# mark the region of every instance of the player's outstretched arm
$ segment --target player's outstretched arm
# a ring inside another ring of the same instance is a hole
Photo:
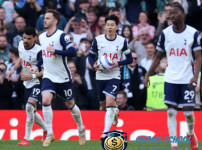
[[[16,70],[21,66],[21,59],[19,57],[18,59],[12,70],[8,73],[8,80],[10,80],[12,75],[13,75]]]
[[[194,50],[194,54],[196,62],[196,63],[194,71],[194,77],[190,80],[189,87],[190,89],[194,89],[197,85],[198,76],[200,71],[201,71],[201,50],[196,50],[195,52]]]
[[[144,83],[145,87],[148,87],[149,80],[149,76],[154,73],[154,71],[159,64],[164,55],[163,56],[164,53],[160,51],[157,51],[157,53],[151,66],[149,69],[149,70],[145,75]]]

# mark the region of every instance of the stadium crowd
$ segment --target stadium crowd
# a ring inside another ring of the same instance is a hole
[[[173,0],[4,0],[0,0],[0,109],[25,109],[24,91],[23,83],[20,77],[22,68],[17,69],[12,77],[11,81],[8,81],[7,76],[8,72],[13,68],[19,56],[18,51],[18,44],[22,39],[22,35],[26,26],[30,26],[36,28],[37,34],[41,34],[44,30],[43,24],[44,14],[47,9],[56,9],[60,12],[61,18],[57,28],[66,32],[77,49],[77,57],[68,59],[68,66],[71,71],[72,79],[74,85],[75,101],[78,106],[81,110],[99,110],[99,100],[98,102],[95,82],[95,72],[89,64],[88,57],[93,38],[104,33],[105,21],[105,17],[112,14],[116,15],[120,20],[118,34],[126,38],[128,42],[128,46],[132,52],[133,63],[121,68],[121,89],[117,96],[117,104],[121,110],[142,110],[165,109],[165,105],[157,103],[163,107],[154,106],[150,99],[151,95],[152,89],[148,90],[144,85],[144,77],[152,63],[155,56],[155,47],[162,30],[171,25],[173,21],[169,18],[169,14]],[[179,0],[185,10],[186,16],[185,22],[198,30],[202,37],[202,0]],[[195,90],[198,95],[196,102],[196,109],[201,109],[201,95],[202,89],[201,76],[198,81],[198,86]],[[160,64],[156,69],[156,73],[160,79],[164,73],[167,65],[167,59],[164,57]],[[66,109],[60,97],[56,97],[52,102],[52,109]],[[158,100],[163,100],[162,94]],[[148,103],[148,108],[145,107]]]

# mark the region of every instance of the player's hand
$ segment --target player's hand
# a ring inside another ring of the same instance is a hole
[[[144,85],[145,87],[149,87],[149,84],[147,83],[150,83],[149,79],[149,75],[146,73],[144,80]]]
[[[55,49],[50,43],[49,46],[47,46],[46,50],[47,48],[47,52],[49,52],[53,54],[55,53]]]
[[[8,81],[12,80],[11,79],[12,74],[13,75],[15,71],[12,69],[8,74]]]
[[[97,61],[96,61],[93,66],[93,68],[95,71],[100,70],[98,71],[103,71],[103,69],[101,69],[99,64],[97,64]]]
[[[80,75],[76,74],[73,76],[75,82],[76,81],[78,84],[82,84],[82,81]]]
[[[32,75],[28,75],[28,74],[21,73],[21,80],[25,81],[29,81],[29,80],[33,79]]]
[[[37,73],[35,72],[39,69],[37,68],[39,67],[35,66],[31,68],[30,71],[32,74]]]
[[[118,62],[113,62],[112,64],[114,65],[109,68],[112,69],[118,67]]]
[[[191,89],[194,90],[197,85],[197,81],[198,79],[195,75],[190,81],[189,85],[187,86]]]

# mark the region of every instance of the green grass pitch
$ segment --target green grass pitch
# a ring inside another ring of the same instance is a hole
[[[80,146],[78,143],[78,141],[54,141],[50,146],[46,148],[42,147],[42,145],[41,141],[36,141],[38,140],[32,141],[31,140],[31,145],[27,146],[19,146],[16,144],[20,141],[4,140],[0,140],[0,150],[102,150],[101,143],[101,141],[87,141],[85,145],[84,146]],[[134,141],[129,141],[128,144],[128,146],[126,150],[170,150],[170,144],[168,143],[137,143]],[[189,143],[180,143],[179,146],[180,150],[191,150]],[[201,142],[200,140],[199,145],[202,145],[202,141]],[[200,150],[200,146],[199,149]]]

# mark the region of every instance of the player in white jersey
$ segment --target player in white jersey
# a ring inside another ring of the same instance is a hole
[[[100,108],[101,110],[105,110],[105,106],[106,108],[105,123],[104,132],[108,132],[110,129],[112,124],[117,125],[118,121],[118,109],[116,106],[116,101],[115,101],[117,93],[118,93],[120,84],[120,70],[119,66],[129,64],[132,62],[132,56],[130,51],[127,47],[127,43],[126,39],[116,34],[117,29],[118,31],[119,18],[114,15],[112,15],[105,18],[105,30],[106,34],[101,35],[95,38],[92,45],[89,56],[89,61],[91,65],[96,71],[96,85],[98,93],[98,97],[100,102]],[[95,63],[95,57],[97,53],[99,58],[103,55],[106,55],[110,57],[113,61],[113,65],[110,70],[101,70],[98,65],[96,61]],[[124,55],[125,53],[126,59],[121,61],[121,57],[123,53]],[[100,138],[104,138],[104,133]]]
[[[175,2],[172,6],[170,15],[173,25],[165,29],[162,33],[160,37],[156,48],[158,51],[154,61],[151,66],[148,72],[145,76],[145,87],[149,81],[149,76],[155,69],[158,65],[165,52],[167,56],[168,62],[168,66],[165,73],[165,95],[164,100],[168,107],[168,118],[167,122],[170,136],[177,136],[176,128],[177,128],[176,116],[177,112],[177,107],[179,106],[183,108],[184,113],[188,127],[188,137],[192,136],[190,145],[192,150],[198,150],[198,142],[196,136],[194,132],[194,123],[195,121],[193,112],[195,104],[195,94],[194,89],[196,86],[199,72],[201,68],[201,52],[200,39],[199,32],[195,29],[183,23],[185,15],[182,7],[179,3]],[[196,65],[195,72],[193,72],[193,62],[192,53],[195,57]],[[172,150],[177,150],[178,148],[177,143],[171,143]]]
[[[19,58],[12,70],[8,73],[8,79],[10,79],[13,73],[22,65],[23,71],[22,69],[21,78],[24,82],[23,83],[25,87],[25,92],[24,90],[25,98],[26,102],[27,100],[26,109],[27,117],[26,122],[25,135],[24,139],[20,142],[19,141],[18,145],[30,145],[30,136],[34,122],[41,126],[44,132],[42,141],[43,143],[45,139],[47,134],[47,129],[44,122],[43,121],[42,117],[36,112],[37,103],[42,101],[41,100],[41,89],[40,82],[38,78],[42,77],[43,73],[42,71],[35,74],[30,74],[30,69],[31,67],[36,65],[41,55],[41,48],[39,45],[35,44],[36,37],[36,33],[35,29],[31,27],[27,27],[24,32],[23,35],[23,41],[20,41],[19,44],[18,48],[19,54]]]
[[[71,57],[76,56],[76,50],[73,45],[68,36],[62,31],[57,29],[57,25],[60,19],[59,13],[55,10],[47,10],[44,19],[44,27],[47,32],[42,33],[39,38],[40,43],[42,48],[42,56],[43,60],[44,72],[42,82],[42,100],[43,108],[42,106],[44,118],[47,128],[47,137],[42,146],[48,146],[54,139],[52,127],[52,123],[53,115],[51,106],[51,102],[54,94],[57,94],[64,99],[65,104],[71,112],[73,117],[78,125],[79,137],[79,144],[84,145],[86,141],[85,128],[82,122],[80,111],[74,101],[73,96],[73,86],[71,77],[70,72],[67,66],[66,56]],[[34,72],[39,68],[35,67],[31,70]],[[39,61],[39,65],[40,63],[42,61]]]

